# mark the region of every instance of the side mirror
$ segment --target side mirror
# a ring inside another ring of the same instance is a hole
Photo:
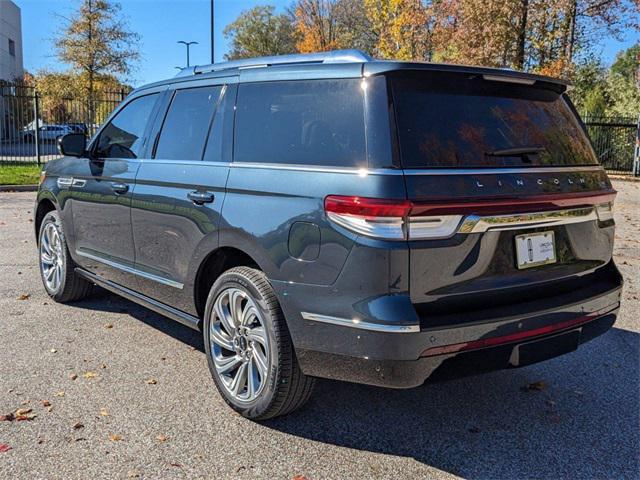
[[[81,157],[85,155],[86,149],[86,138],[84,134],[80,133],[69,133],[61,137],[58,141],[58,149],[61,154],[65,156]]]

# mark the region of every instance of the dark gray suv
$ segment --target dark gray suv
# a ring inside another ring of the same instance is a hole
[[[504,70],[436,64],[376,61],[355,50],[252,59],[192,68],[174,78],[134,90],[88,143],[82,134],[67,134],[59,143],[64,157],[46,164],[38,194],[35,221],[43,283],[49,295],[58,302],[78,301],[98,285],[203,332],[209,367],[221,395],[235,410],[252,419],[264,419],[294,411],[310,397],[316,376],[397,388],[416,387],[429,378],[446,378],[502,368],[523,366],[569,352],[613,326],[619,306],[622,281],[612,259],[614,190],[595,157],[584,128],[565,92],[567,85],[555,79]]]

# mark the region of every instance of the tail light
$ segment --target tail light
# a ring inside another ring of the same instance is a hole
[[[462,219],[462,215],[412,216],[413,204],[407,200],[395,200],[377,199],[353,196],[339,196],[331,195],[325,198],[325,212],[331,221],[354,232],[365,236],[393,240],[446,238],[454,234]]]
[[[364,236],[390,240],[411,240],[448,238],[456,233],[463,219],[470,215],[482,216],[486,221],[500,223],[500,215],[515,214],[522,214],[523,223],[531,222],[526,213],[550,211],[560,211],[573,207],[594,207],[601,222],[613,220],[613,203],[616,193],[612,190],[596,192],[581,192],[570,194],[547,194],[523,197],[501,198],[470,198],[463,201],[440,201],[415,203],[408,200],[396,200],[349,196],[330,195],[325,198],[324,207],[329,220],[351,231]]]

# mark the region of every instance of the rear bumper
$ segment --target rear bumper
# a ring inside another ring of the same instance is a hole
[[[336,322],[316,321],[307,315],[305,320],[301,313],[309,305],[299,304],[304,295],[293,295],[292,285],[288,285],[289,296],[282,304],[292,336],[301,368],[305,374],[321,377],[396,388],[408,388],[420,385],[428,378],[450,378],[500,369],[524,366],[575,350],[579,345],[605,332],[614,324],[620,304],[622,279],[613,265],[614,276],[607,285],[596,292],[587,291],[588,297],[574,294],[563,296],[566,302],[539,303],[534,311],[512,305],[503,311],[497,309],[490,318],[479,318],[476,322],[461,318],[459,323],[429,327],[425,321],[411,329],[389,331],[361,327],[366,320],[360,319],[348,326]],[[403,301],[411,302],[408,297],[394,294],[392,303],[398,307],[398,311],[404,311]],[[383,299],[372,300],[382,306]],[[324,298],[325,303],[330,303],[332,298]],[[315,299],[314,306],[323,303]]]

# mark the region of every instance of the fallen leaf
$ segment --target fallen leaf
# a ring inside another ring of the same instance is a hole
[[[294,480],[307,480],[307,478],[305,476],[301,475],[296,475],[291,479]]]
[[[27,413],[23,414],[16,414],[15,416],[15,420],[18,421],[30,421],[36,418],[37,416],[36,414],[32,413]]]
[[[0,415],[0,421],[12,421],[16,418],[15,417],[13,413],[10,413],[6,414]]]
[[[138,478],[140,477],[140,473],[134,470],[127,472],[128,479],[129,478]]]
[[[158,383],[157,382],[155,379],[151,378],[151,379],[146,380],[146,383],[150,385],[154,385]]]
[[[106,325],[105,323],[104,328],[109,329],[113,328],[113,325],[110,323],[107,324]]]
[[[122,437],[120,435],[116,434],[109,434],[109,439],[112,441],[121,441],[122,439]]]
[[[51,405],[50,401],[46,400],[42,400],[41,403],[43,407],[47,407],[51,406]]]
[[[181,468],[182,466],[182,465],[178,463],[173,462],[169,464],[174,467],[178,467]]]
[[[49,351],[52,353],[56,353],[58,351],[54,348],[53,348]]]
[[[56,397],[63,397],[65,396],[65,392],[64,391],[60,391],[56,393],[53,395]]]
[[[21,294],[18,298],[18,300],[28,300],[30,298],[30,294]]]
[[[107,365],[103,363],[104,364],[101,364],[100,368],[102,369],[106,369],[107,367]]]
[[[72,380],[76,380],[78,378],[77,374],[73,373],[69,375],[69,378]]]
[[[48,408],[47,406],[47,411],[50,412],[52,412],[54,408],[53,406],[49,406]]]
[[[84,425],[82,423],[78,422],[77,422],[73,425],[73,429],[76,430],[84,428]]]
[[[22,409],[18,409],[14,412],[16,416],[20,415],[24,415],[28,414],[32,412],[32,409],[30,408],[20,408]]]
[[[3,453],[8,451],[12,449],[10,448],[13,448],[6,444],[0,443],[0,453]]]
[[[160,434],[162,435],[158,435],[156,438],[157,441],[163,443],[161,442],[166,442],[168,439],[168,437],[164,435]]]
[[[38,438],[37,441],[38,444],[41,444],[45,442],[45,439],[43,438]]]
[[[100,411],[100,415],[103,416],[109,416],[109,414],[106,408],[101,408]]]
[[[534,391],[532,390],[539,391],[546,390],[547,386],[545,382],[543,381],[538,381],[536,382],[530,383],[525,385],[522,389],[522,390],[527,391]]]
[[[98,375],[96,372],[88,371],[84,373],[83,376],[86,379],[93,379],[99,376]]]

